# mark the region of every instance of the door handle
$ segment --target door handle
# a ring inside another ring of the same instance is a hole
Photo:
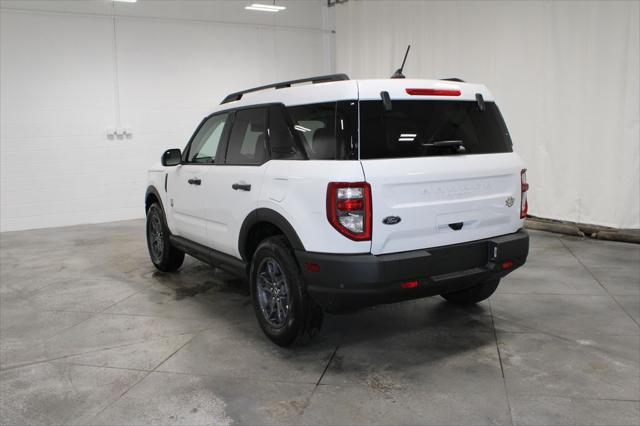
[[[251,189],[251,184],[247,184],[236,183],[232,184],[232,189],[237,190],[250,191]]]
[[[188,180],[188,183],[192,185],[201,185],[201,179],[197,178],[193,178]]]

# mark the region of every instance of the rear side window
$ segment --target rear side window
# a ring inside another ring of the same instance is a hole
[[[454,155],[456,147],[435,143],[446,141],[461,141],[467,154],[482,154],[512,152],[511,140],[501,115],[494,102],[486,102],[482,111],[476,101],[434,101],[392,100],[392,110],[386,112],[381,101],[360,101],[360,124],[361,136],[360,155],[362,159],[400,158],[445,155]]]
[[[289,107],[286,108],[293,125],[293,132],[307,153],[310,160],[332,160],[357,159],[357,106],[355,101],[342,101]]]
[[[226,160],[226,164],[247,165],[258,165],[263,164],[266,160],[266,148],[265,144],[266,128],[266,108],[255,108],[243,110],[236,112],[233,123],[227,149]]]
[[[286,109],[282,106],[273,106],[269,108],[269,146],[272,159],[288,159],[293,160],[304,159],[304,155],[296,144],[292,128],[288,122],[286,114]]]

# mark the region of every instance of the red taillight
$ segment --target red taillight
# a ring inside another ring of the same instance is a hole
[[[407,88],[406,93],[410,95],[433,96],[460,96],[462,91],[455,89],[440,89],[418,88]]]
[[[372,224],[371,193],[370,185],[365,182],[357,182],[353,183],[345,182],[332,182],[328,184],[326,205],[327,213],[327,217],[332,226],[343,235],[350,239],[357,241],[371,240]]]
[[[528,207],[527,192],[529,188],[529,184],[527,182],[526,173],[526,169],[521,169],[521,201],[520,218],[522,219],[526,218],[528,211]]]
[[[354,211],[363,210],[364,202],[362,199],[349,199],[347,200],[338,200],[337,204],[337,208],[342,211]]]

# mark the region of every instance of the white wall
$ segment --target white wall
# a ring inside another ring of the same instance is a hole
[[[108,0],[89,1],[0,1],[0,227],[2,231],[108,221],[142,217],[146,170],[169,147],[183,147],[202,117],[229,92],[275,81],[333,72],[333,35],[327,30],[330,20],[324,0],[278,1],[288,7],[286,11],[275,14],[244,11],[245,1],[170,1],[115,4]],[[106,129],[120,127],[131,128],[132,138],[107,139]]]
[[[494,1],[448,2],[425,1],[352,1],[336,7],[336,69],[355,78],[388,77],[399,66],[407,44],[413,45],[404,74],[416,78],[460,77],[465,80],[487,84],[496,97],[509,127],[517,150],[527,163],[529,170],[531,214],[551,218],[629,228],[640,228],[640,220],[639,51],[639,2],[593,1]]]

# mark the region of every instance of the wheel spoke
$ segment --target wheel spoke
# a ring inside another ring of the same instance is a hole
[[[281,327],[285,325],[289,316],[290,306],[290,290],[285,276],[281,266],[275,258],[268,257],[263,260],[258,268],[256,288],[260,309],[265,320],[272,326],[277,327]]]
[[[280,300],[278,299],[276,302],[276,307],[277,317],[279,322],[282,321],[283,313],[284,313],[282,307]]]
[[[266,272],[262,272],[259,274],[259,278],[262,282],[264,284],[270,285],[271,283],[271,281],[267,273]]]

